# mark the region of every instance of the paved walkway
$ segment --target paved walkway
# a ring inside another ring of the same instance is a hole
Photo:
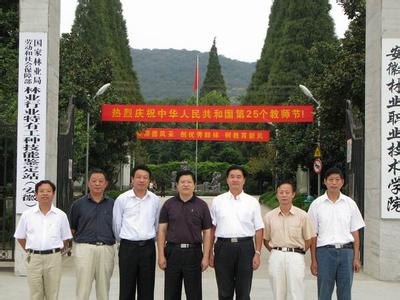
[[[396,300],[400,299],[400,282],[385,282],[377,280],[361,272],[355,275],[353,287],[353,300],[374,300],[378,299],[387,300]],[[27,283],[25,277],[16,277],[13,272],[13,268],[0,268],[0,299],[11,300],[29,299],[29,292]],[[267,270],[268,251],[264,248],[262,252],[261,265],[259,269],[254,274],[251,298],[256,300],[260,299],[272,299],[271,287]],[[72,257],[63,257],[63,275],[61,283],[60,296],[60,300],[75,298],[75,275]],[[203,274],[203,299],[207,300],[212,299],[217,299],[217,288],[213,269],[209,268]],[[307,268],[306,273],[306,299],[316,299],[316,281]],[[118,299],[119,282],[118,275],[119,277],[118,265],[116,264],[111,282],[110,299]],[[163,299],[163,272],[157,268],[156,279],[155,299],[159,300]],[[90,299],[96,299],[94,289]],[[309,267],[309,254],[307,253],[306,257],[307,263]],[[263,207],[263,213],[267,212],[267,208]],[[202,197],[206,200],[211,200],[207,197]]]

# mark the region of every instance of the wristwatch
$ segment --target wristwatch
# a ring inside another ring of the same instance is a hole
[[[256,250],[255,253],[259,255],[261,255],[261,252],[258,250]]]

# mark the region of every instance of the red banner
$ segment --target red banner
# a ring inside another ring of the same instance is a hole
[[[140,139],[174,140],[198,140],[221,141],[232,141],[255,142],[268,142],[270,138],[270,132],[267,130],[233,130],[211,129],[192,129],[170,128],[148,128],[143,132],[137,133],[137,138]]]
[[[313,106],[184,106],[162,105],[122,105],[102,104],[102,121],[127,122],[192,122],[215,123],[227,122],[234,123],[264,123],[271,122],[275,123],[282,122],[313,122]]]

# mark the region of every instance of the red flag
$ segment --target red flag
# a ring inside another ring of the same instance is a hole
[[[195,69],[194,77],[193,88],[193,92],[196,92],[198,88],[199,76],[198,64],[198,60],[196,60]]]

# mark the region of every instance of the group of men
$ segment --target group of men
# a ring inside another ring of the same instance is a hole
[[[132,170],[131,179],[132,188],[114,200],[104,195],[108,183],[106,174],[101,170],[92,170],[88,181],[89,193],[72,204],[69,214],[69,223],[65,213],[51,205],[55,192],[55,185],[47,180],[38,182],[35,189],[38,205],[23,213],[14,235],[26,252],[26,263],[32,299],[57,299],[61,273],[61,252],[73,235],[74,243],[72,252],[76,262],[76,299],[89,299],[94,280],[97,299],[109,299],[110,280],[114,269],[115,243],[119,243],[119,299],[154,300],[156,253],[157,240],[158,266],[164,271],[164,299],[181,299],[183,283],[187,300],[202,299],[202,272],[210,266],[215,269],[219,299],[250,299],[253,271],[259,267],[263,241],[270,253],[269,270],[274,299],[304,299],[304,253],[311,248],[311,272],[318,277],[318,299],[326,300],[331,298],[336,283],[338,300],[351,299],[352,273],[360,271],[359,230],[365,225],[355,202],[339,191],[344,184],[343,173],[338,169],[329,169],[323,178],[328,191],[311,204],[308,214],[292,204],[295,194],[295,185],[289,181],[279,183],[276,191],[279,207],[269,212],[262,218],[260,204],[256,199],[243,191],[247,173],[242,166],[233,165],[225,172],[229,191],[214,198],[210,209],[207,203],[195,195],[195,175],[189,170],[178,171],[176,178],[177,194],[161,205],[159,198],[149,190],[151,171],[146,165],[138,165]]]
[[[360,258],[360,245],[359,232],[365,225],[360,212],[355,202],[350,198],[341,193],[341,189],[344,184],[343,174],[339,168],[330,168],[324,175],[324,183],[327,189],[326,193],[314,200],[309,208],[308,213],[292,205],[295,194],[295,185],[289,181],[284,181],[278,184],[276,196],[279,202],[279,207],[267,213],[264,218],[265,225],[264,238],[264,244],[271,253],[269,260],[269,271],[274,298],[278,300],[289,299],[300,300],[304,299],[304,269],[304,255],[309,248],[311,253],[311,273],[317,277],[318,293],[318,300],[331,300],[335,285],[338,300],[350,300],[354,272],[359,272],[361,267]]]

